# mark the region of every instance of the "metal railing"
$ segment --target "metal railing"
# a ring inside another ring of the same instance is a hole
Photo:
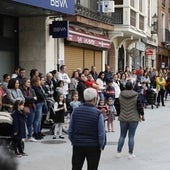
[[[76,11],[75,11],[77,15],[83,16],[87,18],[95,20],[101,22],[112,25],[114,25],[114,21],[112,17],[108,15],[101,13],[98,11],[87,8],[79,4],[76,4]]]

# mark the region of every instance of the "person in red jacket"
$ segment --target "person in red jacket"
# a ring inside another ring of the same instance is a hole
[[[99,86],[93,78],[94,77],[90,74],[89,73],[87,77],[87,81],[85,81],[85,84],[86,88],[90,88],[89,87],[96,89],[97,93],[98,92]]]

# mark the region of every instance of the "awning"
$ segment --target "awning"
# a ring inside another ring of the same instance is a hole
[[[111,44],[109,37],[99,34],[98,34],[91,32],[87,32],[81,29],[78,29],[74,27],[70,26],[69,29],[69,35],[67,39],[69,41],[73,41],[79,43],[86,44],[102,48],[110,48]]]

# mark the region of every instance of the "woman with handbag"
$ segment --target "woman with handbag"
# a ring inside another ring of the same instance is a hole
[[[26,122],[28,131],[27,138],[28,136],[28,141],[32,142],[36,142],[37,140],[32,137],[33,125],[34,120],[35,116],[35,110],[36,106],[35,104],[37,100],[37,98],[34,90],[31,88],[30,83],[30,79],[26,78],[24,78],[21,85],[21,90],[25,99],[24,112],[25,112],[27,121]]]

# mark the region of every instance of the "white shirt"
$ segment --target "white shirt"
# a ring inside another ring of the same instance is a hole
[[[115,89],[115,98],[119,98],[119,96],[121,92],[119,85],[115,82],[113,82],[113,86]]]
[[[70,84],[71,81],[68,75],[66,74],[68,73],[63,73],[59,72],[58,78],[59,80],[63,80],[64,82],[64,91],[66,91],[68,95],[68,84]]]
[[[106,89],[106,82],[104,82],[101,78],[97,78],[96,82],[99,86],[98,92],[102,92],[102,90]]]

